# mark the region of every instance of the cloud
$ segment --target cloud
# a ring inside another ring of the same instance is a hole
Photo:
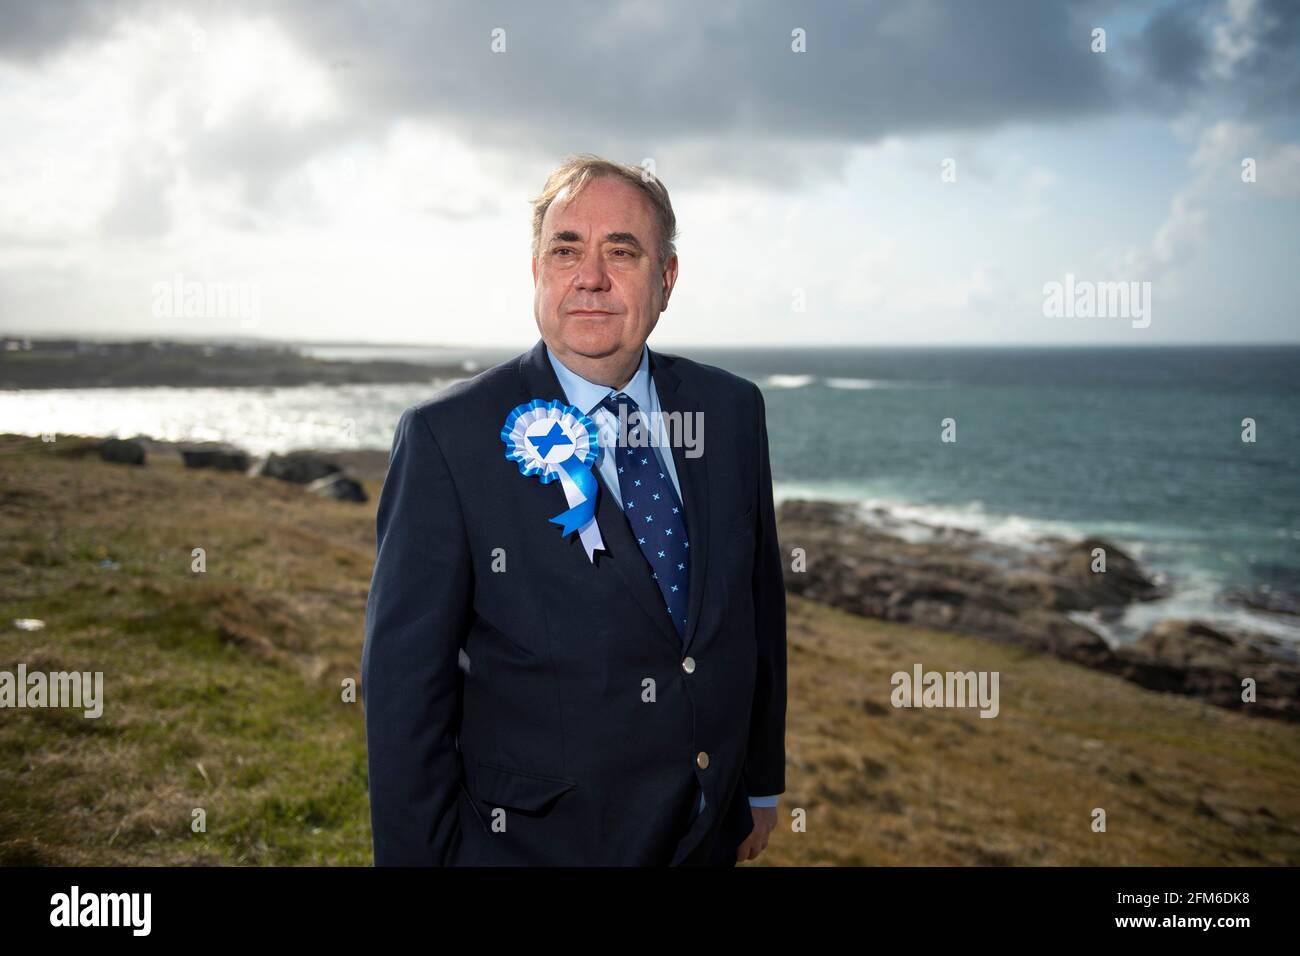
[[[1141,42],[1146,69],[1133,85],[1134,93],[1169,110],[1213,107],[1218,113],[1257,118],[1270,113],[1295,114],[1300,91],[1300,5],[1291,0],[1192,0],[1163,7],[1152,16],[1142,31]],[[1146,77],[1153,82],[1145,87]]]
[[[1188,162],[1194,176],[1171,197],[1168,215],[1156,230],[1149,248],[1130,250],[1117,261],[1114,268],[1117,275],[1153,280],[1170,274],[1195,261],[1206,241],[1211,206],[1218,201],[1250,199],[1255,191],[1268,198],[1300,199],[1300,144],[1274,142],[1257,125],[1230,121],[1222,121],[1205,127],[1200,132]],[[1242,163],[1247,158],[1256,160],[1257,182],[1247,183],[1242,181]]]
[[[783,189],[842,174],[848,149],[892,136],[986,131],[1015,123],[1057,123],[1122,111],[1136,102],[1171,111],[1186,108],[1198,95],[1239,96],[1264,104],[1269,81],[1297,77],[1299,5],[1281,0],[1243,0],[1158,7],[1135,40],[1100,56],[1089,51],[1091,26],[1116,22],[1111,5],[1097,0],[969,2],[926,0],[881,5],[675,0],[618,2],[598,9],[586,4],[339,2],[293,0],[270,7],[247,0],[225,4],[115,0],[107,4],[50,5],[0,1],[6,27],[0,55],[35,70],[67,47],[111,43],[131,29],[183,34],[140,54],[168,64],[151,87],[163,109],[189,111],[182,161],[195,177],[240,176],[251,204],[265,203],[279,179],[314,156],[359,138],[380,139],[394,122],[422,121],[523,162],[552,162],[568,153],[587,149],[633,162],[653,157],[670,182],[705,185],[721,176]],[[791,52],[794,30],[804,31],[807,53]],[[195,35],[204,48],[200,58],[190,48]],[[140,101],[139,114],[160,107]]]
[[[1204,28],[1198,21],[1199,12],[1197,7],[1181,4],[1175,4],[1157,12],[1148,22],[1142,32],[1143,50],[1151,77],[1159,83],[1171,85],[1181,90],[1201,88],[1203,74],[1209,59],[1209,45]]]
[[[481,146],[551,159],[575,150],[574,141],[623,158],[672,157],[681,176],[710,176],[718,157],[703,143],[736,141],[743,149],[728,162],[732,175],[787,188],[803,180],[803,162],[811,150],[826,173],[843,163],[828,153],[895,134],[947,129],[979,130],[1022,120],[1066,119],[1112,110],[1118,105],[1107,65],[1087,50],[1087,30],[1074,15],[1084,4],[1009,0],[996,4],[917,2],[889,6],[718,2],[620,3],[598,10],[586,4],[452,4],[288,2],[271,8],[259,3],[130,3],[120,0],[103,7],[78,3],[56,18],[50,5],[5,2],[3,57],[36,69],[69,47],[113,42],[123,29],[152,28],[183,18],[202,34],[207,60],[237,59],[254,95],[191,152],[197,172],[236,171],[259,188],[309,154],[359,135],[376,135],[397,119],[424,119]],[[313,72],[316,89],[337,99],[335,121],[292,124],[268,105],[300,91],[284,88]],[[155,87],[162,99],[174,84],[189,90],[205,70],[179,40],[164,55],[175,67]],[[271,27],[239,33],[234,21],[264,19],[273,11]],[[280,57],[248,38],[279,33]],[[792,30],[806,31],[807,53],[791,52]],[[496,29],[504,52],[490,47]],[[290,57],[300,58],[291,72],[282,67]]]
[[[1107,68],[1087,50],[1087,31],[1072,21],[1075,4],[1044,4],[1028,0],[989,4],[919,2],[884,6],[764,2],[660,3],[652,17],[636,2],[614,5],[608,15],[593,15],[591,6],[545,5],[401,6],[295,5],[284,8],[293,33],[321,57],[347,59],[355,96],[371,108],[430,118],[488,142],[549,154],[570,152],[575,137],[597,139],[602,149],[625,156],[659,155],[677,145],[714,137],[785,145],[796,158],[802,145],[867,144],[893,133],[986,128],[1020,120],[1065,119],[1107,111],[1117,105]],[[791,52],[794,29],[806,31],[807,53]],[[780,165],[746,169],[755,176],[783,176]],[[503,30],[504,52],[492,53],[489,43],[495,29]]]
[[[64,0],[58,3],[42,3],[25,0],[3,0],[0,4],[0,57],[16,62],[33,63],[80,40],[97,40],[110,30],[125,11],[143,5],[122,0]]]

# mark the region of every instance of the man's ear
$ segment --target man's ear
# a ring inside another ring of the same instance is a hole
[[[534,283],[536,286],[538,274],[538,261],[536,256],[531,256],[531,267]]]
[[[676,282],[678,271],[678,255],[673,253],[663,268],[661,290],[663,299],[660,311],[667,309],[670,296]]]

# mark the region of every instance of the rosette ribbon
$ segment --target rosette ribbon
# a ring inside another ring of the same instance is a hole
[[[540,399],[532,399],[509,412],[501,432],[501,439],[506,447],[505,459],[516,462],[524,477],[536,476],[543,485],[558,479],[564,492],[569,508],[548,520],[560,526],[563,538],[577,531],[589,559],[594,561],[594,550],[605,548],[595,519],[598,482],[591,469],[599,454],[598,425],[578,409],[557,399],[547,402]]]

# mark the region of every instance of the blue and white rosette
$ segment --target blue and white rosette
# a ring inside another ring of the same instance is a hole
[[[598,425],[577,408],[555,399],[548,402],[534,399],[513,409],[507,417],[500,436],[506,447],[506,459],[517,462],[523,476],[536,476],[543,485],[559,478],[569,506],[568,510],[548,520],[561,526],[563,537],[577,531],[590,560],[594,561],[594,551],[604,548],[595,514],[598,483],[591,469],[599,454]]]

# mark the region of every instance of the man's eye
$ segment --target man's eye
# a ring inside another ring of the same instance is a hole
[[[562,252],[571,252],[572,250],[566,247],[565,247],[554,250],[554,254],[558,256]]]
[[[614,250],[616,254],[621,253],[629,257],[633,254],[628,250],[623,249]]]

